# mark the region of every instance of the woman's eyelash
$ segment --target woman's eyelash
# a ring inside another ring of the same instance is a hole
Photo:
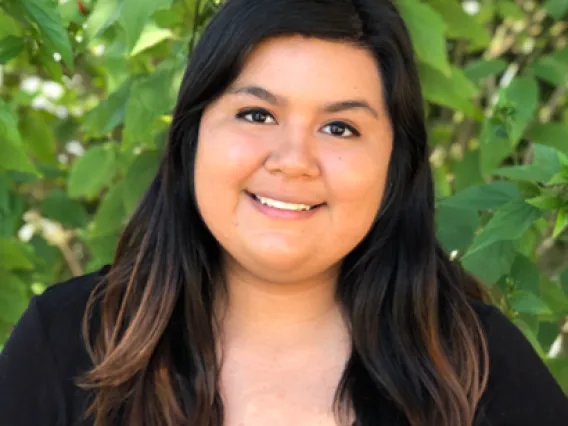
[[[262,124],[274,124],[276,121],[273,115],[265,109],[261,108],[247,108],[237,113],[236,118],[247,121],[251,123]],[[322,129],[329,128],[329,132],[323,132],[332,136],[336,136],[342,138],[349,138],[361,136],[360,132],[354,127],[342,121],[333,121],[323,126]],[[350,133],[346,135],[345,133]]]
[[[263,124],[267,124],[267,119],[276,122],[272,114],[266,110],[261,108],[250,108],[239,112],[235,115],[238,119],[242,119],[254,123]]]
[[[330,127],[330,135],[345,138],[358,137],[362,134],[354,127],[344,122],[340,121],[334,121],[323,126],[323,128]],[[338,134],[338,130],[341,133],[347,131],[352,134],[345,136],[344,134]]]

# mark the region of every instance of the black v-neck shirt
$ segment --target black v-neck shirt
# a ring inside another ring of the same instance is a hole
[[[74,378],[90,368],[91,363],[84,347],[81,335],[81,323],[88,296],[107,266],[98,272],[77,277],[49,288],[41,295],[33,298],[28,308],[18,323],[0,356],[0,426],[92,426],[92,419],[83,420],[83,414],[90,401],[91,394],[75,385]],[[474,307],[487,333],[490,358],[490,372],[488,386],[481,401],[476,426],[568,426],[568,399],[554,379],[545,365],[521,332],[497,308],[481,303],[475,303]],[[395,413],[377,421],[377,426],[406,426],[406,422],[396,421],[401,416]]]

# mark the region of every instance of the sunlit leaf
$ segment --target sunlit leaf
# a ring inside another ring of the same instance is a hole
[[[129,190],[124,192],[124,201],[126,214],[130,214],[135,208],[139,202],[142,196],[147,189],[155,175],[159,164],[160,156],[158,152],[154,151],[145,151],[137,157],[127,171],[125,179],[125,186]]]
[[[474,47],[479,48],[487,46],[490,41],[489,33],[485,27],[479,23],[471,16],[466,13],[460,3],[453,0],[429,0],[428,4],[436,10],[443,18],[447,26],[447,34],[449,38],[467,39],[473,42]]]
[[[514,240],[520,237],[528,228],[532,223],[542,215],[541,211],[535,207],[528,204],[523,200],[515,200],[504,205],[498,209],[475,240],[472,246],[468,251],[469,254],[474,253],[496,242],[506,240]]]
[[[444,199],[440,200],[441,205],[477,210],[496,209],[509,202],[515,200],[519,200],[522,198],[521,193],[517,186],[509,182],[501,181],[497,181],[488,184],[473,186]]]
[[[123,225],[122,221],[125,219],[125,212],[123,200],[124,196],[124,182],[122,181],[117,184],[112,186],[104,196],[98,208],[93,222],[92,237],[101,237],[113,234],[120,230]]]
[[[25,310],[28,304],[28,298],[25,284],[20,279],[14,275],[0,271],[0,321],[7,323],[14,323],[18,320]]]
[[[130,53],[137,43],[149,19],[153,13],[160,9],[170,7],[173,0],[123,0],[122,6],[118,20],[125,33],[128,50]]]
[[[509,301],[512,308],[519,312],[526,313],[541,315],[551,314],[552,312],[550,308],[535,294],[524,291],[519,291],[512,295]]]
[[[474,252],[467,252],[461,259],[464,268],[476,276],[487,285],[494,285],[501,276],[509,272],[512,264],[516,255],[516,250],[512,241],[498,241],[482,248]]]
[[[556,174],[561,170],[561,166],[557,151],[553,148],[537,144],[533,144],[533,159],[531,163],[518,166],[505,167],[496,170],[492,173],[495,175],[507,177],[514,179],[543,182],[547,182]]]
[[[73,68],[74,62],[72,48],[67,31],[64,25],[58,10],[52,2],[45,0],[20,0],[20,4],[27,14],[28,18],[34,22],[38,27],[42,36],[42,42],[48,46],[51,52],[60,54],[64,62],[71,68]]]
[[[535,142],[552,147],[565,154],[568,155],[568,124],[553,122],[543,124],[536,124],[531,127],[530,134],[531,139]]]
[[[453,108],[462,111],[471,116],[475,115],[476,111],[472,103],[472,98],[478,93],[478,89],[471,80],[470,81],[458,67],[451,67],[451,75],[445,75],[437,69],[425,64],[419,64],[419,68],[424,96],[428,101]]]
[[[507,62],[499,58],[487,60],[485,59],[478,59],[467,64],[464,68],[464,72],[467,77],[473,81],[478,81],[494,75],[502,73],[507,67]]]
[[[86,151],[83,155],[74,162],[69,178],[68,185],[68,192],[71,197],[92,197],[96,195],[113,181],[117,169],[116,156],[115,151],[108,146],[96,146]]]
[[[108,133],[123,122],[125,117],[127,102],[130,94],[131,82],[132,81],[128,80],[106,99],[101,102],[92,110],[87,113],[83,123],[83,127],[86,132],[93,137],[100,137]]]
[[[16,117],[8,105],[0,99],[0,136],[1,134],[0,143],[0,168],[6,169],[39,174],[37,170],[27,157],[23,143],[18,129]]]
[[[159,43],[163,41],[174,37],[172,30],[157,27],[154,23],[149,23],[144,29],[139,39],[131,52],[131,56],[137,55],[147,49],[154,46]]]
[[[415,0],[401,0],[397,2],[399,10],[408,27],[417,56],[423,62],[440,71],[447,76],[452,73],[447,55],[445,37],[446,25],[442,17],[433,8],[426,4]]]
[[[0,40],[0,65],[5,64],[9,61],[14,58],[20,54],[24,48],[25,44],[23,38],[13,36],[9,36]]]
[[[553,18],[558,19],[562,18],[568,11],[568,1],[564,0],[546,0],[545,4],[545,8],[546,8],[548,12]]]

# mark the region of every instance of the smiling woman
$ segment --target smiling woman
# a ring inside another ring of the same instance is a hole
[[[195,193],[201,216],[214,237],[231,256],[230,268],[239,268],[258,279],[268,282],[294,282],[305,279],[319,281],[318,276],[338,267],[341,260],[365,237],[379,210],[386,182],[393,142],[392,128],[382,93],[382,85],[376,59],[368,50],[343,43],[299,36],[281,36],[260,43],[251,53],[238,77],[221,96],[205,108],[201,121],[195,166]]]
[[[209,25],[188,64],[173,117],[168,144],[157,175],[121,236],[114,262],[98,272],[56,285],[34,300],[13,333],[0,357],[0,421],[10,426],[257,426],[370,425],[409,426],[562,426],[568,416],[568,404],[563,393],[526,339],[499,311],[484,302],[482,287],[445,254],[435,236],[433,188],[421,92],[408,33],[392,2],[384,0],[229,0]]]

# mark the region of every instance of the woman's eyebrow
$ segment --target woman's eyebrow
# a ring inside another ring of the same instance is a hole
[[[282,97],[278,96],[259,86],[249,85],[245,86],[232,88],[228,90],[228,94],[245,94],[253,96],[274,105],[287,105],[288,101]],[[354,99],[352,100],[345,100],[331,103],[324,106],[322,110],[329,113],[334,113],[354,109],[362,109],[370,113],[374,118],[378,118],[379,116],[378,112],[365,99]]]

